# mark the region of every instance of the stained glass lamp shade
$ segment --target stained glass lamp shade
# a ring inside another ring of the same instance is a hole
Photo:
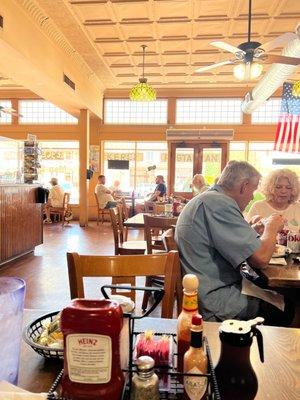
[[[142,45],[143,53],[143,69],[142,78],[139,79],[139,83],[134,86],[131,90],[129,96],[130,100],[135,101],[152,101],[156,100],[156,91],[147,83],[147,79],[144,76],[145,53],[145,48],[147,47],[146,45]]]
[[[294,83],[292,91],[292,95],[296,97],[300,97],[300,81],[296,81],[298,82]]]

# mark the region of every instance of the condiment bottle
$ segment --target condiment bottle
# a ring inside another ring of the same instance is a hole
[[[198,314],[198,296],[197,291],[199,284],[197,276],[193,274],[188,274],[183,277],[182,286],[183,284],[183,297],[182,310],[178,318],[177,329],[178,356],[177,366],[178,372],[183,372],[183,358],[185,353],[189,348],[190,344],[191,332],[190,334],[191,323],[193,315]]]
[[[191,334],[191,339],[190,346],[189,350],[185,353],[184,358],[184,373],[199,374],[206,374],[208,362],[207,357],[203,350],[202,343],[203,328],[202,321],[202,315],[197,314],[192,317]],[[184,382],[185,398],[192,400],[202,400],[205,396],[207,385],[207,377],[188,376],[184,376]]]
[[[121,395],[124,384],[124,377],[120,365],[120,333],[123,323],[123,313],[120,305],[116,302],[108,300],[97,300],[75,299],[69,306],[62,310],[61,317],[61,327],[64,337],[64,373],[62,379],[62,397],[74,400],[92,400],[96,399],[107,400],[118,399]]]
[[[227,320],[222,323],[219,331],[219,335],[221,340],[221,355],[215,370],[220,395],[222,400],[230,400],[234,399],[243,400],[251,400],[255,398],[257,392],[258,386],[257,378],[250,361],[250,349],[254,335],[256,336],[258,345],[260,358],[262,362],[264,361],[263,350],[263,341],[261,332],[256,327],[257,324],[261,324],[265,319],[258,317],[253,320],[245,321],[231,320]]]
[[[136,365],[137,367],[137,372],[132,379],[131,393],[130,400],[159,400],[159,384],[158,377],[154,371],[154,361],[152,357],[146,356],[142,356],[137,359]]]

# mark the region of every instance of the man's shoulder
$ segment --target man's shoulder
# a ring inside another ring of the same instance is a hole
[[[237,206],[236,205],[233,199],[223,193],[216,190],[209,190],[196,197],[199,197],[199,201],[203,203],[203,205],[211,209],[215,209],[234,206],[235,207]]]

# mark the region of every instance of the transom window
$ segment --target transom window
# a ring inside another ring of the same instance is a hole
[[[12,120],[12,118],[11,114],[3,112],[0,112],[0,124],[11,124]],[[9,100],[0,100],[0,106],[6,108],[11,108],[11,101]]]
[[[137,102],[124,99],[106,99],[104,102],[104,120],[106,124],[167,124],[167,109],[168,104],[167,100],[159,100],[147,102]]]
[[[256,110],[252,113],[252,123],[255,124],[277,124],[278,122],[280,111],[281,103],[281,99],[279,98],[274,98],[267,101]]]
[[[21,124],[78,124],[78,119],[67,113],[63,110],[57,107],[53,104],[49,102],[42,100],[19,100],[19,111],[22,116],[18,119]]]
[[[205,98],[201,99],[180,99],[176,101],[176,124],[193,124],[198,123],[219,124],[224,123],[239,124],[242,122],[241,99],[223,98],[225,99],[212,99]]]

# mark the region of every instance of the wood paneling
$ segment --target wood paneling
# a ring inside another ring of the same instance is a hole
[[[31,251],[38,245],[43,242],[43,236],[41,208],[41,204],[36,204],[36,186],[30,185],[0,185],[0,264],[10,259]]]

